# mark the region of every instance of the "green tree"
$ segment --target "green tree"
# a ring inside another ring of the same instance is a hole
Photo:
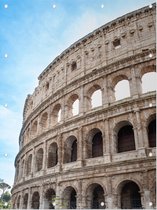
[[[11,188],[9,184],[8,186],[8,184],[4,182],[0,182],[0,189],[2,190],[2,194],[4,194],[6,190]]]
[[[1,179],[0,180],[0,188],[1,192],[0,197],[0,209],[5,208],[10,208],[11,195],[10,192],[6,191],[11,188],[10,185],[9,185],[6,183]]]

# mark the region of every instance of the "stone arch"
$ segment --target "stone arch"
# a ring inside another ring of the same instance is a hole
[[[34,209],[39,209],[40,203],[40,197],[39,192],[35,191],[32,196],[31,208]]]
[[[35,136],[37,133],[37,125],[38,125],[37,121],[38,120],[34,121],[32,125],[31,132],[32,136]]]
[[[56,194],[54,189],[50,188],[46,190],[44,197],[44,209],[54,209],[55,208],[55,204]]]
[[[148,64],[150,65],[146,65],[142,66],[140,74],[141,78],[142,93],[146,93],[147,92],[156,90],[156,65],[154,64]]]
[[[27,159],[26,166],[26,175],[29,175],[31,173],[32,161],[32,154],[30,154]]]
[[[28,203],[28,193],[25,193],[24,197],[23,198],[23,209],[27,209]]]
[[[36,171],[38,171],[42,170],[43,164],[43,149],[42,148],[38,149],[38,150],[36,154]]]
[[[150,116],[147,121],[147,128],[148,142],[149,147],[156,147],[156,114],[154,114]]]
[[[88,186],[86,190],[86,204],[87,208],[92,209],[104,209],[106,207],[105,204],[105,192],[103,186],[99,183],[93,183],[89,185]]]
[[[20,207],[21,195],[19,195],[17,199],[17,205],[16,206],[18,210]]]
[[[62,113],[61,107],[61,103],[60,105],[59,103],[55,105],[52,111],[51,115],[51,119],[52,125],[55,125],[60,122],[62,118],[61,113],[62,115],[61,111]]]
[[[47,128],[48,124],[48,113],[46,112],[44,112],[41,117],[40,122],[40,124],[41,130],[45,130]]]
[[[58,146],[56,142],[52,142],[54,143],[51,143],[48,149],[48,157],[47,168],[50,168],[55,166],[56,164],[57,166],[58,160]]]
[[[147,65],[144,64],[141,69],[141,79],[143,75],[147,73],[154,72],[156,72],[156,65],[155,64]]]
[[[63,208],[72,209],[76,209],[77,207],[77,191],[74,187],[70,186],[67,186],[64,190],[62,194],[62,206]]]
[[[133,128],[132,124],[128,121],[120,121],[115,127],[115,129],[114,127],[115,135],[116,149],[118,153],[123,152],[132,151],[130,150],[135,150],[136,148],[135,144],[135,140]]]
[[[114,97],[116,101],[127,97],[130,97],[130,85],[128,76],[124,75],[119,75],[115,77],[112,82],[112,85],[114,93]]]
[[[92,158],[96,157],[103,156],[103,139],[101,130],[98,128],[94,128],[88,132],[86,146],[86,158]]]
[[[147,72],[149,73],[145,73],[142,78],[142,93],[146,93],[151,91],[155,91],[156,89],[156,72]]]
[[[76,94],[72,94],[69,98],[67,102],[67,111],[68,117],[74,116],[79,114],[79,98],[78,94],[74,93]]]
[[[87,100],[87,107],[88,105],[87,109],[89,110],[93,108],[95,108],[99,106],[102,106],[102,87],[98,84],[94,84],[88,89],[87,93],[87,97],[88,95]]]
[[[20,177],[23,178],[25,174],[25,160],[23,158],[21,166],[21,172]]]
[[[118,204],[120,208],[125,209],[133,209],[142,208],[142,205],[140,192],[142,192],[141,188],[137,181],[130,179],[132,180],[128,179],[130,180],[124,180],[121,182],[120,183],[117,188],[118,200]]]
[[[62,162],[67,163],[77,161],[77,149],[78,151],[77,144],[77,139],[74,135],[70,135],[72,136],[69,136],[66,140],[64,144],[64,161]]]

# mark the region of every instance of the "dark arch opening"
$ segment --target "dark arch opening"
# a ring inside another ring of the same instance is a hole
[[[77,161],[77,140],[75,136],[71,136],[66,140],[64,148],[64,163],[68,163],[72,162]]]
[[[92,209],[104,209],[105,207],[104,192],[103,188],[99,185],[97,184],[93,189],[92,195],[91,206]]]
[[[94,136],[92,140],[92,155],[93,159],[95,157],[103,156],[103,143],[102,134],[100,130],[99,132],[97,132]]]
[[[54,190],[52,189],[48,189],[46,192],[45,196],[47,203],[46,204],[46,208],[51,209],[55,209],[55,206],[52,204],[56,201],[55,200],[56,195]]]
[[[28,201],[28,194],[27,192],[24,196],[23,203],[23,209],[27,209]]]
[[[50,168],[55,166],[56,164],[57,166],[58,160],[58,148],[57,143],[53,143],[49,146],[48,155],[48,160],[47,167]]]
[[[133,127],[131,125],[127,125],[123,127],[119,130],[118,135],[118,153],[123,152],[134,150],[135,150],[135,143],[134,136]]]
[[[21,196],[19,196],[17,200],[17,209],[21,208],[20,207],[20,204]]]
[[[42,169],[43,165],[43,149],[41,148],[37,151],[36,160],[36,171],[40,171]]]
[[[156,119],[152,120],[149,124],[148,129],[148,135],[149,147],[156,147]]]
[[[32,207],[31,205],[32,209],[39,209],[40,201],[40,197],[38,192],[34,192],[32,198]]]
[[[140,190],[137,184],[131,181],[127,183],[123,186],[121,193],[121,208],[124,209],[140,209],[142,208],[141,199]]]
[[[32,154],[30,154],[27,160],[26,171],[26,175],[29,175],[31,172],[32,158]]]
[[[72,209],[76,209],[77,205],[76,207],[76,192],[73,188],[70,195],[70,199],[69,208]]]
[[[71,151],[71,162],[73,162],[77,160],[77,141],[76,138],[72,144]]]

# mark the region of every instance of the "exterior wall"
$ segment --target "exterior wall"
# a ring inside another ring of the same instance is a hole
[[[127,180],[132,180],[139,186],[143,208],[155,208],[155,161],[156,151],[154,147],[149,148],[148,135],[147,131],[150,118],[155,115],[155,91],[146,93],[142,93],[142,76],[148,72],[154,72],[156,64],[155,61],[156,56],[155,45],[155,13],[156,5],[154,4],[152,8],[146,7],[123,16],[101,27],[72,45],[59,56],[43,71],[39,77],[39,84],[32,95],[28,96],[25,103],[23,125],[20,136],[20,150],[15,161],[16,173],[14,186],[12,192],[13,196],[12,199],[14,208],[23,208],[23,197],[28,192],[28,204],[27,208],[31,208],[31,202],[33,193],[37,191],[40,195],[40,208],[44,208],[45,191],[50,188],[54,189],[56,196],[62,200],[65,188],[70,186],[74,188],[77,194],[77,208],[90,208],[88,190],[91,184],[96,183],[101,185],[104,191],[105,201],[106,208],[120,208],[120,194],[121,184]],[[121,153],[117,153],[117,128],[120,122],[127,122],[132,124],[135,138],[135,150]],[[90,131],[96,128],[102,132],[103,142],[103,156],[95,158],[87,158],[88,140]],[[75,136],[77,140],[77,161],[69,163],[64,163],[65,143],[69,136]],[[124,79],[128,80],[130,88],[130,97],[116,101],[115,98],[115,84]],[[51,168],[47,168],[48,154],[48,148],[52,142],[56,142],[58,146],[58,164]],[[100,87],[102,94],[102,105],[91,110],[91,94]],[[40,148],[44,149],[42,170],[36,172],[36,153]],[[77,95],[79,102],[79,114],[75,116],[70,115],[70,109]],[[26,166],[27,160],[30,154],[32,154],[31,173],[26,175]],[[61,110],[61,120],[57,122],[56,117],[60,108]],[[120,39],[120,44],[116,48],[113,42]],[[73,61],[77,64],[77,68],[72,70]],[[154,206],[148,206],[151,201]],[[18,200],[21,195],[20,204]]]

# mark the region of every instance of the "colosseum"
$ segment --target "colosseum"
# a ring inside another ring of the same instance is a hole
[[[54,59],[39,76],[39,83],[32,94],[26,98],[23,115],[23,124],[19,139],[19,152],[16,157],[15,162],[16,171],[14,185],[12,191],[12,208],[33,209],[77,209],[137,209],[141,208],[148,209],[156,208],[156,178],[155,174],[156,164],[156,98],[155,90],[145,90],[145,78],[155,73],[156,43],[155,39],[156,15],[156,4],[154,3],[118,18],[104,25],[76,42]],[[121,83],[125,83],[122,94],[119,88]]]

